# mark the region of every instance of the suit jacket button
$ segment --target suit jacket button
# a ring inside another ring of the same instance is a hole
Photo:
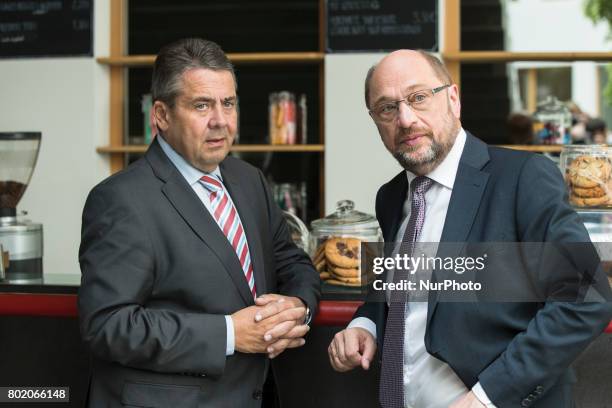
[[[521,405],[523,407],[527,407],[531,404],[531,400],[527,398],[526,398],[522,400]]]
[[[538,385],[535,390],[537,394],[538,393],[539,394],[540,392],[541,394],[543,390],[543,386],[539,385]]]
[[[257,400],[261,400],[263,395],[263,394],[262,390],[258,389],[256,389],[253,393],[252,395],[253,399]]]

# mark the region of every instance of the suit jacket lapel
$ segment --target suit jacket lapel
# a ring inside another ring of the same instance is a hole
[[[259,231],[256,218],[248,204],[250,202],[248,197],[238,181],[239,179],[236,175],[232,173],[221,163],[220,167],[224,183],[230,194],[240,217],[246,236],[254,272],[256,289],[258,295],[266,293],[267,289],[267,284],[265,276],[263,257],[263,250],[261,245],[261,241],[258,237]]]
[[[440,242],[453,242],[460,243],[466,241],[472,226],[488,181],[489,174],[481,170],[489,160],[488,148],[486,144],[467,132],[467,138],[458,168]],[[429,302],[427,322],[428,327],[436,308],[439,292],[435,291],[429,293]],[[455,256],[460,255],[445,252],[443,256]],[[453,250],[459,251],[459,246],[453,246]]]
[[[254,300],[247,283],[241,266],[234,250],[218,226],[216,222],[201,202],[199,198],[178,171],[174,167],[166,156],[158,142],[153,142],[146,155],[156,175],[166,182],[162,188],[163,193],[194,232],[211,250],[219,259],[234,283],[243,299],[248,306],[254,304]]]
[[[402,220],[403,206],[405,202],[408,189],[408,184],[406,172],[402,171],[387,184],[388,192],[385,196],[385,207],[384,211],[376,211],[379,218],[379,222],[384,236],[385,242],[394,242]]]

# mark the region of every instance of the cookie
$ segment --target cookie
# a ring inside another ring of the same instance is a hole
[[[601,197],[607,194],[607,187],[598,186],[590,188],[583,188],[575,186],[572,188],[572,192],[575,196],[579,197],[588,198],[596,198]]]
[[[360,265],[359,253],[361,241],[355,238],[332,238],[327,240],[325,247],[325,255],[328,261],[334,265],[343,268],[356,268]]]
[[[355,278],[360,276],[360,272],[359,269],[355,268],[342,268],[334,266],[331,266],[330,269],[333,274],[337,276],[348,278]]]
[[[320,245],[319,245],[314,254],[312,258],[314,264],[318,264],[320,261],[324,259],[325,255],[325,242]]]
[[[340,281],[346,283],[357,284],[361,283],[361,278],[359,277],[354,277],[356,278],[350,277],[343,277],[332,274],[332,279]]]
[[[331,274],[330,273],[326,271],[322,271],[320,274],[320,279],[325,280],[331,278]]]
[[[589,188],[596,187],[601,184],[606,182],[610,178],[610,174],[612,170],[612,166],[608,160],[604,158],[585,156],[579,156],[571,162],[568,168],[568,177],[571,184],[576,187]]]
[[[336,285],[342,286],[359,287],[361,286],[361,283],[348,283],[335,279],[330,279],[326,281],[326,283]]]
[[[323,258],[322,260],[315,264],[315,267],[317,271],[322,272],[325,268],[326,270],[326,260]]]
[[[575,206],[582,207],[588,207],[601,206],[609,203],[610,199],[608,195],[603,196],[601,197],[591,198],[579,197],[572,194],[569,199],[570,203]]]

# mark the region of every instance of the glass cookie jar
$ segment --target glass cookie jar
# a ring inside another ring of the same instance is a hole
[[[607,145],[568,145],[563,148],[560,159],[560,165],[568,190],[570,204],[578,208],[612,208],[612,150]]]
[[[285,219],[290,235],[293,241],[299,248],[303,250],[307,253],[310,253],[310,235],[308,230],[306,226],[302,221],[302,220],[292,213],[288,211],[283,211],[283,215]]]
[[[377,221],[374,216],[355,210],[353,201],[343,200],[337,203],[336,211],[327,217],[313,221],[311,225],[311,256],[316,268],[325,284],[324,291],[326,286],[357,288],[367,285],[369,277],[361,272],[361,259],[362,243],[382,243],[382,235]]]

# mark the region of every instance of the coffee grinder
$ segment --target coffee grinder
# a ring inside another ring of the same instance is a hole
[[[42,282],[42,269],[43,241],[42,224],[32,222],[18,217],[16,208],[30,181],[38,156],[41,139],[41,132],[0,132],[0,244],[1,252],[0,261],[3,265],[4,275],[4,280],[13,283],[23,283]]]

